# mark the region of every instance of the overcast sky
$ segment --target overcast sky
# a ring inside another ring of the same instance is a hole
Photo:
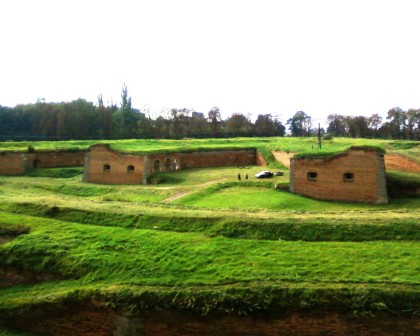
[[[148,108],[157,113],[164,108],[191,108],[206,113],[214,106],[218,106],[224,118],[235,112],[250,114],[252,120],[260,113],[270,113],[286,119],[300,109],[319,120],[333,113],[356,115],[386,114],[392,107],[399,106],[404,109],[420,107],[420,0],[414,0],[330,0],[258,0],[253,1],[241,0],[148,0],[82,0],[0,0],[0,105],[11,106],[21,103],[33,103],[39,98],[59,102],[82,98],[97,103],[97,94],[102,93],[105,102],[120,101],[121,87],[125,82],[135,108]]]

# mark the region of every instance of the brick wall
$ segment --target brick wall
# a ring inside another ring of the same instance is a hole
[[[26,154],[27,160],[28,168],[34,167],[34,161],[38,159],[37,168],[45,168],[64,167],[68,167],[83,166],[85,151],[79,151],[77,152],[42,152],[28,153]]]
[[[200,151],[185,153],[172,153],[148,155],[148,171],[149,175],[153,174],[158,166],[156,162],[158,159],[159,163],[160,171],[175,170],[178,166],[178,169],[213,167],[232,166],[256,165],[256,149],[246,149],[244,150],[216,151]]]
[[[383,156],[377,153],[376,150],[359,148],[352,149],[347,153],[338,155],[330,158],[318,159],[291,158],[290,183],[290,190],[295,193],[304,195],[318,199],[356,202],[377,203],[387,203],[385,168]],[[344,174],[352,174],[353,178],[348,180],[344,180]],[[308,173],[316,173],[316,178],[312,178],[308,177]]]
[[[83,166],[85,151],[79,152],[46,152],[22,153],[4,152],[0,154],[0,175],[15,175],[24,174],[29,168],[43,168],[64,167]]]
[[[12,153],[2,152],[4,153],[0,153],[0,174],[3,175],[17,175],[22,174],[25,172],[26,168],[26,162],[25,153]]]
[[[144,177],[145,177],[144,171],[145,167],[144,162],[144,157],[139,155],[128,155],[119,153],[110,149],[108,145],[99,144],[92,146],[85,156],[84,165],[84,172],[83,181],[86,182],[110,184],[140,184],[145,183]]]
[[[157,172],[191,168],[226,166],[239,166],[252,165],[256,163],[256,149],[228,151],[210,151],[183,153],[173,153],[155,154],[144,156],[123,154],[112,150],[107,144],[99,144],[91,147],[86,154],[84,161],[84,174],[83,181],[87,182],[111,184],[143,184],[147,183],[147,178]],[[133,167],[133,171],[126,171],[129,166]]]

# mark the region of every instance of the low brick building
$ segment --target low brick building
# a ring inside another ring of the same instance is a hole
[[[0,175],[17,175],[24,174],[28,169],[35,168],[44,168],[67,167],[83,166],[83,162],[85,154],[84,151],[69,152],[63,151],[45,151],[41,152],[4,152],[0,153]]]
[[[372,203],[380,204],[388,202],[385,170],[384,155],[380,150],[370,147],[351,147],[348,151],[334,156],[323,158],[317,158],[303,157],[291,158],[290,173],[290,191],[299,194],[318,199],[327,200]]]
[[[254,165],[259,162],[256,149],[246,149],[214,151],[197,151],[166,153],[143,155],[121,153],[112,149],[106,144],[98,144],[90,147],[84,159],[84,174],[83,181],[86,182],[112,184],[146,184],[149,177],[157,172],[171,171],[180,169],[210,167]]]

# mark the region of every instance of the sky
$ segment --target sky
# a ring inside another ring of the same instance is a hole
[[[189,108],[206,113],[214,106],[219,106],[223,119],[234,113],[242,113],[254,120],[258,114],[271,114],[285,120],[301,109],[315,120],[324,120],[329,114],[358,115],[386,114],[389,109],[398,106],[404,109],[420,108],[420,27],[418,23],[420,0],[253,0],[131,0],[0,0],[0,105],[11,106],[36,102],[39,97],[49,102],[60,102],[83,98],[96,103],[98,94],[103,94],[105,103],[120,102],[121,88],[126,83],[134,107],[151,112],[152,116],[170,108]]]

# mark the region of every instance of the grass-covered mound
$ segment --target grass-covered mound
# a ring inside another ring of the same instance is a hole
[[[62,178],[69,178],[74,177],[83,173],[83,168],[81,167],[65,167],[61,168],[43,168],[33,169],[29,170],[26,174],[27,176],[36,177],[41,177]]]
[[[58,305],[76,304],[92,300],[112,309],[134,312],[161,309],[183,310],[204,315],[216,312],[223,314],[252,314],[256,312],[272,313],[301,310],[340,310],[350,312],[375,312],[380,310],[414,315],[418,310],[420,277],[418,271],[420,228],[420,198],[391,198],[389,204],[380,205],[325,202],[287,193],[288,173],[266,180],[258,180],[253,177],[262,167],[194,169],[158,174],[161,184],[138,186],[87,184],[81,182],[81,174],[64,178],[62,169],[56,177],[29,176],[0,176],[0,236],[8,236],[0,246],[0,267],[54,275],[49,281],[0,289],[0,318],[22,310],[51,309]],[[238,139],[244,142],[254,141],[267,148],[294,144],[297,149],[309,146],[314,139],[273,139],[273,144],[259,139]],[[347,148],[352,139],[333,139],[332,146]],[[379,142],[389,150],[392,142]],[[247,182],[243,179],[245,172],[250,176]],[[241,182],[236,178],[239,171],[242,177]],[[354,140],[358,146],[365,141]]]
[[[211,238],[195,233],[179,233],[84,225],[28,216],[0,213],[1,226],[14,226],[24,221],[30,229],[30,233],[22,236],[0,248],[0,259],[3,266],[12,265],[24,270],[45,271],[64,276],[67,280],[0,290],[0,310],[40,304],[64,302],[70,298],[96,297],[118,304],[122,302],[135,304],[139,307],[150,304],[149,309],[170,307],[174,304],[184,304],[188,300],[205,300],[207,306],[182,307],[197,310],[242,309],[249,312],[267,305],[267,297],[258,295],[265,292],[269,296],[269,302],[280,300],[276,305],[289,308],[291,303],[298,308],[303,295],[312,299],[308,306],[325,307],[360,299],[357,295],[351,299],[351,291],[363,293],[368,289],[371,303],[383,303],[397,309],[399,303],[392,300],[411,292],[413,300],[418,294],[414,287],[418,284],[417,263],[420,257],[420,252],[415,242],[311,242],[299,242],[252,240],[234,240],[222,237]],[[141,296],[145,291],[153,293],[151,302]],[[404,302],[404,309],[413,309],[412,302]],[[253,298],[248,302],[243,303],[245,293]],[[394,288],[389,293],[385,288]],[[348,294],[335,296],[341,292]]]

